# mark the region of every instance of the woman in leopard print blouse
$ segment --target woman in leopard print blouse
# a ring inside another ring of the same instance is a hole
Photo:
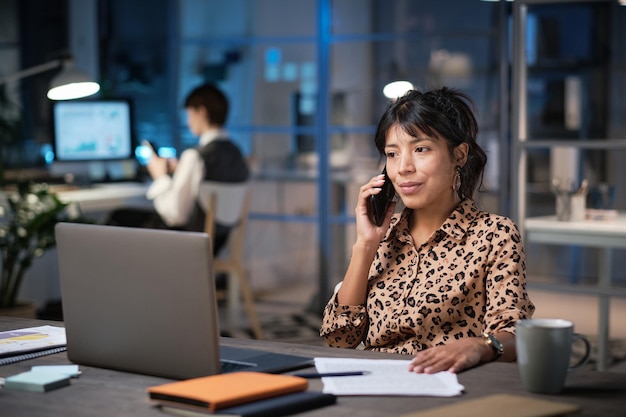
[[[361,187],[356,210],[357,237],[352,249],[352,256],[342,284],[335,292],[325,308],[321,334],[330,346],[352,348],[363,344],[366,349],[414,355],[410,367],[410,371],[431,373],[444,370],[455,372],[492,360],[515,361],[515,324],[517,320],[531,317],[534,309],[526,291],[525,256],[520,234],[516,225],[508,218],[479,210],[471,198],[482,179],[486,156],[476,141],[478,126],[472,110],[473,104],[468,96],[446,87],[425,92],[411,91],[388,106],[378,125],[375,142],[380,153],[386,157],[386,171],[404,208],[401,213],[394,214],[396,202],[392,203],[382,225],[377,228],[367,217],[366,201],[371,195],[379,194],[385,175],[378,175]]]

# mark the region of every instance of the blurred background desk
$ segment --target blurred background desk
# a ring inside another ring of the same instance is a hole
[[[626,213],[619,213],[617,220],[597,221],[588,220],[579,222],[571,222],[557,221],[556,216],[546,216],[526,219],[524,224],[526,241],[531,242],[562,245],[575,245],[595,247],[599,248],[600,254],[598,261],[598,278],[596,286],[589,286],[577,285],[565,286],[561,284],[540,284],[529,281],[529,287],[538,288],[560,292],[569,292],[596,295],[598,299],[598,335],[597,370],[606,370],[608,362],[610,296],[617,296],[626,297],[626,289],[611,287],[612,267],[612,257],[611,248],[626,248]]]
[[[99,223],[104,222],[109,212],[114,209],[122,206],[147,207],[151,206],[151,202],[145,197],[149,184],[137,182],[121,182],[117,183],[101,183],[91,185],[87,187],[71,187],[63,185],[52,185],[52,188],[62,201],[69,203],[77,203],[85,216]],[[35,261],[30,269],[26,271],[26,275],[20,293],[20,299],[34,301],[38,308],[43,308],[48,301],[60,299],[60,287],[58,273],[58,263],[56,249],[52,248]]]
[[[62,201],[69,203],[77,203],[85,214],[90,217],[94,216],[98,217],[119,207],[135,206],[146,207],[151,207],[151,202],[145,197],[149,184],[137,182],[121,182],[117,183],[100,183],[85,187],[72,188],[64,187],[59,187],[56,193]]]

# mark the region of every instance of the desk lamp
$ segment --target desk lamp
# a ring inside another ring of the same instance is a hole
[[[73,60],[69,55],[64,57],[47,62],[13,74],[0,79],[0,85],[18,80],[54,69],[58,67],[63,67],[61,71],[51,81],[47,96],[50,100],[68,100],[86,97],[97,93],[100,89],[99,84],[95,82],[85,73],[77,69],[73,65]]]

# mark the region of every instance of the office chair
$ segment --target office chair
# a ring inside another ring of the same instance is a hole
[[[244,253],[245,233],[250,202],[250,192],[248,184],[228,184],[206,182],[200,185],[200,201],[206,213],[204,232],[213,237],[214,229],[214,224],[216,220],[222,224],[233,226],[224,249],[214,259],[213,268],[215,276],[221,272],[227,275],[227,301],[228,323],[231,328],[238,321],[236,316],[240,309],[240,295],[243,299],[245,308],[252,327],[253,334],[256,339],[262,339],[262,330],[254,303],[253,295],[244,263]]]

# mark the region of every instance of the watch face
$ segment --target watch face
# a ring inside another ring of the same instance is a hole
[[[499,340],[494,336],[493,335],[489,335],[493,345],[498,352],[502,353],[503,351],[503,346]]]
[[[490,334],[485,334],[484,336],[487,342],[492,348],[493,349],[496,356],[497,357],[503,354],[504,349],[502,344],[494,335]]]

